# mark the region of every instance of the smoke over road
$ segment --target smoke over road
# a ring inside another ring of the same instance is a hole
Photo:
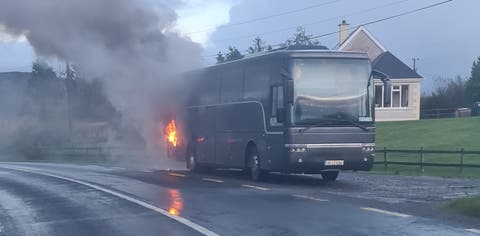
[[[16,0],[14,1],[0,1],[0,23],[8,34],[15,36],[25,36],[39,57],[52,58],[73,63],[83,78],[103,80],[107,94],[117,109],[121,111],[124,117],[133,120],[137,128],[142,129],[146,140],[150,139],[155,128],[153,120],[154,114],[166,109],[167,104],[174,102],[168,99],[172,97],[178,98],[178,94],[173,97],[172,88],[176,84],[175,74],[201,66],[201,46],[181,36],[171,30],[176,20],[176,13],[166,6],[153,9],[146,1],[129,0]]]

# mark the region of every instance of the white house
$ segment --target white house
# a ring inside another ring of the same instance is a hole
[[[392,97],[390,105],[385,103],[383,97],[383,83],[379,80],[375,80],[375,93],[376,115],[376,121],[383,121],[418,120],[420,117],[420,107],[421,83],[422,77],[416,72],[396,57],[377,41],[373,35],[363,26],[359,27],[350,33],[348,32],[349,26],[344,20],[339,26],[340,35],[337,50],[342,51],[358,51],[367,53],[372,62],[372,69],[380,71],[388,75],[391,79],[392,84],[391,95]]]

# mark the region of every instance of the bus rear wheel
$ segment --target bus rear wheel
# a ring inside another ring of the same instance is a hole
[[[198,172],[199,170],[199,168],[196,155],[194,151],[193,150],[189,150],[187,154],[186,162],[186,166],[189,171],[194,172]]]
[[[339,171],[329,171],[321,173],[322,177],[323,180],[326,181],[331,182],[335,181],[338,177],[339,173]]]
[[[254,181],[260,181],[264,179],[267,174],[267,172],[266,171],[261,169],[260,164],[260,158],[256,149],[256,148],[253,147],[249,149],[247,158],[248,163],[247,167],[250,178]]]

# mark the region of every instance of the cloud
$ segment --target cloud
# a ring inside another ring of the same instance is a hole
[[[236,0],[213,0],[209,1],[195,0],[185,0],[181,5],[176,8],[176,12],[178,16],[177,22],[175,28],[183,34],[189,37],[194,41],[200,43],[204,46],[208,45],[210,36],[214,32],[216,27],[226,24],[230,21],[230,15],[229,13],[231,8],[240,1]]]
[[[24,34],[22,34],[16,35],[6,31],[6,27],[0,24],[0,43],[20,42],[26,42],[27,40]]]

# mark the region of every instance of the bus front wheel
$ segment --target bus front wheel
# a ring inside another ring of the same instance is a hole
[[[247,169],[251,179],[254,181],[260,181],[264,179],[267,174],[266,171],[262,170],[260,166],[260,158],[257,151],[255,147],[250,147],[248,153],[247,160],[248,162]]]

